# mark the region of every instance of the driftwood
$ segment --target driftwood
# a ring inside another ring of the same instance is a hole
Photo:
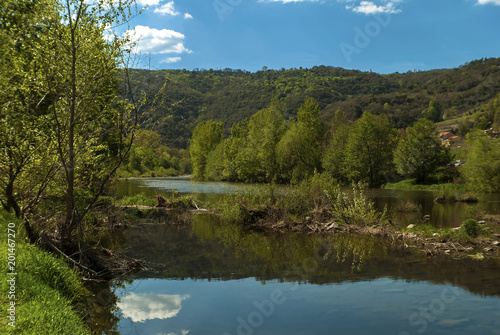
[[[66,259],[76,266],[82,270],[86,271],[91,274],[97,277],[100,275],[95,271],[74,260],[74,259],[67,255],[53,244],[50,240],[45,233],[42,232],[40,235],[43,240],[51,250],[61,255]]]

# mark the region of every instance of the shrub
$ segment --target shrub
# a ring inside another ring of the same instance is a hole
[[[476,237],[480,234],[481,230],[481,227],[476,220],[472,219],[468,219],[462,223],[461,228],[462,229],[466,232],[466,234],[472,237]]]

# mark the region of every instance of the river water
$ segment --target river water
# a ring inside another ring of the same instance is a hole
[[[371,334],[500,334],[500,260],[492,259],[483,261],[468,259],[457,261],[447,257],[430,259],[393,246],[387,241],[368,236],[347,235],[323,237],[300,234],[256,234],[239,225],[228,224],[209,214],[198,214],[190,217],[176,213],[168,213],[124,230],[121,237],[122,245],[128,254],[146,261],[149,269],[131,275],[114,288],[117,297],[115,333],[167,335],[206,334],[232,335],[237,334]],[[433,225],[456,226],[472,209],[494,213],[498,208],[498,200],[493,198],[472,208],[465,204],[454,205],[445,210],[432,202],[432,193],[379,190],[368,194],[379,207],[393,207],[402,201],[411,201],[420,205],[420,210],[404,220],[420,220],[425,213],[431,215]],[[167,179],[135,179],[119,184],[117,190],[122,196],[141,192],[152,194],[174,190],[180,193],[198,192],[205,195],[207,200],[214,201],[223,194],[241,189],[244,185],[227,183],[191,183],[188,179],[171,178]]]

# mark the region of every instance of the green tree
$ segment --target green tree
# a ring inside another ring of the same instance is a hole
[[[345,158],[345,166],[348,178],[353,181],[367,182],[370,187],[376,187],[381,185],[384,181],[384,173],[392,170],[392,162],[394,142],[394,130],[386,116],[375,116],[365,111],[362,117],[355,124],[351,130],[347,142]]]
[[[286,131],[278,144],[276,149],[278,161],[285,180],[291,180],[296,183],[313,175],[315,171],[321,170],[320,151],[320,147],[324,134],[323,126],[319,118],[320,107],[314,99],[308,98],[300,108],[297,114],[297,121],[291,121]]]
[[[345,163],[346,149],[349,135],[352,125],[344,112],[337,110],[332,121],[331,132],[332,133],[330,142],[323,156],[322,161],[323,168],[333,177],[339,181],[346,182],[348,181],[347,174],[345,167]]]
[[[275,181],[279,176],[278,168],[279,168],[276,155],[276,147],[286,129],[286,124],[284,120],[283,113],[284,107],[282,103],[274,102],[268,107],[259,111],[250,118],[248,124],[248,134],[245,148],[239,152],[239,160],[246,164],[240,168],[245,172],[244,181],[263,182]]]
[[[499,93],[496,98],[494,102],[494,109],[493,126],[494,130],[499,131],[500,131],[500,93]]]
[[[247,146],[248,126],[248,119],[232,126],[231,135],[228,139],[224,141],[224,164],[223,179],[230,180],[246,180],[247,173],[245,173],[247,164],[245,158],[246,156],[243,152]]]
[[[26,0],[5,0],[0,5],[0,52],[2,56],[0,64],[0,203],[5,210],[12,211],[19,217],[25,217],[38,203],[58,169],[51,154],[52,145],[51,140],[53,133],[48,121],[49,107],[54,98],[43,87],[44,71],[37,65],[40,55],[46,46],[44,42],[52,24],[56,23],[56,6],[51,0],[30,1]],[[24,220],[29,239],[33,242],[36,237],[31,226]]]
[[[485,192],[496,192],[500,191],[500,139],[491,139],[482,132],[479,131],[468,134],[467,139],[472,148],[467,155],[467,163],[463,166],[461,170],[469,183],[474,186],[475,189]]]
[[[193,132],[190,146],[190,150],[193,172],[193,178],[197,179],[201,179],[205,178],[205,170],[207,163],[207,158],[212,150],[214,150],[222,140],[223,136],[223,127],[222,122],[216,122],[212,120],[204,121],[197,125]]]
[[[436,171],[438,167],[446,165],[451,161],[452,157],[449,149],[444,147],[438,137],[438,132],[436,127],[433,122],[425,119],[419,119],[412,127],[408,127],[406,131],[406,136],[399,141],[394,154],[394,163],[399,174],[416,179],[416,183],[424,183],[428,182],[429,176]]]
[[[442,108],[441,106],[436,100],[432,99],[429,104],[429,108],[426,110],[422,111],[422,116],[427,119],[434,122],[438,122],[442,120]]]
[[[129,107],[118,100],[120,68],[126,67],[129,41],[128,37],[121,38],[108,32],[108,28],[128,21],[132,15],[130,9],[136,0],[123,0],[118,2],[109,0],[94,0],[91,4],[84,0],[60,0],[56,19],[47,37],[45,53],[37,59],[44,72],[47,92],[56,97],[51,107],[51,119],[58,159],[64,173],[60,181],[64,190],[65,206],[65,218],[60,220],[58,227],[59,238],[65,244],[70,243],[72,233],[81,223],[86,214],[91,210],[111,178],[128,154],[131,144],[124,146],[124,137],[129,129]]]

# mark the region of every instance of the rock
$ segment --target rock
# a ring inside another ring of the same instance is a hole
[[[338,223],[334,222],[332,223],[327,223],[326,226],[326,230],[336,229],[340,228],[339,227]]]
[[[416,226],[413,224],[408,225],[406,228],[408,229],[412,229]]]

